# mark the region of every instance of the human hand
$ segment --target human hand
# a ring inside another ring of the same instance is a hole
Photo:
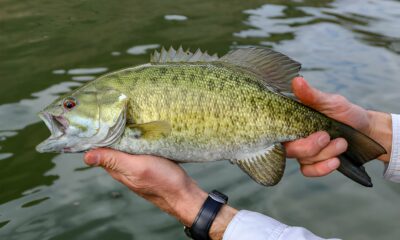
[[[295,95],[302,103],[330,117],[355,128],[380,143],[386,150],[388,154],[382,155],[378,159],[386,162],[390,160],[391,140],[391,115],[380,112],[369,111],[357,105],[353,104],[341,95],[325,93],[313,88],[301,77],[296,77],[291,84]],[[324,176],[338,168],[340,164],[340,160],[336,157],[346,151],[347,147],[347,142],[344,138],[331,139],[328,133],[321,131],[312,134],[305,138],[290,142],[285,143],[285,147],[287,152],[287,156],[297,158],[300,164],[303,175],[310,177]]]
[[[208,195],[206,192],[199,188],[195,181],[187,175],[183,168],[176,163],[164,158],[147,155],[132,155],[110,149],[103,148],[89,151],[84,157],[85,163],[91,166],[101,166],[115,179],[123,184],[142,197],[151,202],[162,210],[175,217],[186,226],[191,226],[197,214]],[[225,205],[219,212],[210,229],[210,237],[213,239],[222,239],[223,234],[227,226],[237,211],[237,210]]]

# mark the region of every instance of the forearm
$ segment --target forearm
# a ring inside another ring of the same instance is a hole
[[[384,178],[387,180],[395,182],[400,183],[400,115],[396,114],[391,114],[392,119],[392,148],[390,154],[390,161],[386,164],[386,168],[384,174]]]
[[[368,111],[369,124],[369,128],[363,133],[365,133],[384,147],[387,153],[379,157],[378,159],[384,161],[382,162],[388,163],[390,159],[391,155],[392,143],[392,119],[390,114],[388,113],[372,111]]]
[[[325,239],[314,234],[308,230],[302,227],[292,227],[282,223],[272,218],[262,214],[245,210],[242,210],[236,214],[236,215],[227,228],[224,235],[223,240],[240,240],[244,239],[259,240],[321,240]]]
[[[166,205],[162,204],[160,205],[156,203],[157,206],[161,208],[175,217],[184,225],[189,227],[191,226],[201,207],[207,198],[208,194],[204,191],[194,182],[189,183],[188,186],[179,193],[171,197],[163,202],[172,202],[173,204]],[[224,205],[219,212],[216,217],[211,226],[209,234],[212,240],[218,240],[222,239],[224,233],[227,227],[231,221],[238,211],[235,209],[227,205]]]
[[[290,227],[272,218],[258,213],[246,211],[240,211],[240,213],[235,209],[227,205],[224,205],[217,215],[211,226],[209,235],[212,240],[220,240],[224,239],[229,240],[243,239],[266,240],[288,239],[305,240],[322,240],[322,239],[303,227]],[[190,189],[187,189],[178,194],[181,196],[171,211],[166,211],[174,216],[186,226],[191,226],[201,207],[208,195],[206,192],[200,189],[194,182],[190,184]]]
[[[239,211],[227,205],[224,205],[221,209],[216,218],[211,226],[210,233],[210,238],[214,240],[218,240],[222,239],[226,229],[236,214]]]

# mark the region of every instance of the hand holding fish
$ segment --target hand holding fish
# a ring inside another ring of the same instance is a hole
[[[101,166],[116,180],[125,185],[134,192],[147,200],[151,202],[165,212],[177,218],[180,222],[186,226],[191,226],[199,210],[207,197],[207,193],[200,188],[193,179],[188,176],[181,166],[174,162],[160,157],[145,155],[131,155],[111,149],[96,149],[85,154],[85,163],[92,166]],[[211,227],[210,232],[211,239],[222,239],[222,236],[227,226],[238,210],[226,205],[221,210]]]
[[[295,95],[302,103],[332,118],[349,125],[374,139],[381,144],[386,150],[387,154],[382,155],[378,159],[384,162],[388,162],[390,158],[391,142],[391,118],[389,114],[380,112],[368,111],[359,106],[352,103],[342,96],[322,92],[317,89],[313,88],[302,78],[298,77],[293,80],[292,87]],[[338,138],[331,140],[329,134],[322,131],[318,131],[305,138],[286,143],[285,146],[288,157],[297,158],[301,166],[301,171],[305,176],[312,177],[325,176],[338,168],[340,163],[338,156],[347,150],[347,141],[342,138]]]

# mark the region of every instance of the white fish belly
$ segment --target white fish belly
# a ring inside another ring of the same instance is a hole
[[[133,154],[139,154],[154,155],[170,159],[179,162],[209,162],[223,160],[227,160],[234,161],[243,158],[243,156],[251,155],[259,151],[264,149],[273,144],[270,140],[263,140],[257,143],[241,145],[226,145],[211,143],[205,144],[193,143],[189,141],[183,141],[176,142],[168,138],[164,138],[157,140],[148,141],[143,139],[137,139],[126,133],[119,141],[110,146],[111,148]]]

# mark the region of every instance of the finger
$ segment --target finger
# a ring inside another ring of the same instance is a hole
[[[299,159],[300,164],[313,164],[317,162],[336,157],[338,156],[347,150],[348,145],[346,140],[342,138],[338,138],[333,140],[315,156]]]
[[[346,98],[340,95],[336,94],[332,94],[323,92],[317,89],[312,87],[308,84],[304,78],[300,77],[293,78],[292,84],[293,92],[299,99],[302,103],[315,109],[329,116],[336,118],[340,118],[340,114],[347,113],[351,112],[351,108],[355,107],[355,105],[351,104]]]
[[[297,98],[303,103],[315,109],[320,111],[324,109],[331,104],[337,104],[337,98],[341,97],[342,96],[326,93],[321,91],[317,89],[310,86],[304,78],[300,77],[296,77],[292,82],[292,85],[293,91]]]
[[[316,108],[319,106],[324,104],[329,97],[329,94],[319,91],[319,90],[312,87],[308,84],[304,78],[300,77],[296,77],[292,82],[292,86],[294,94],[298,97],[301,102],[311,107]]]
[[[327,175],[338,168],[340,164],[340,162],[338,158],[331,158],[314,164],[308,165],[301,165],[301,172],[302,172],[304,176],[311,177],[319,177]]]
[[[306,138],[299,139],[294,141],[285,143],[285,147],[286,151],[288,157],[297,158],[306,158],[314,156],[319,153],[322,149],[328,145],[330,141],[330,137],[328,133],[322,131],[318,132],[317,132],[310,135]]]
[[[85,154],[84,159],[85,163],[91,166],[100,166],[111,170],[120,172],[121,169],[125,169],[122,167],[120,167],[125,165],[127,160],[132,161],[128,159],[135,158],[135,156],[131,155],[118,151],[111,149],[101,148],[99,149],[91,150]]]

